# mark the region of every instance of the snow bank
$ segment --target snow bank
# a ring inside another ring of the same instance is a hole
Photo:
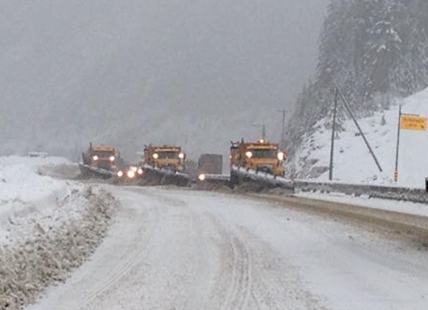
[[[56,212],[50,216],[55,219],[55,225],[50,221],[45,222],[41,221],[37,214],[26,216],[24,226],[32,227],[33,235],[18,240],[12,244],[0,247],[0,309],[19,309],[28,304],[35,301],[39,293],[54,282],[65,280],[71,270],[82,264],[101,242],[107,230],[114,204],[114,198],[103,191],[89,187],[85,189],[75,191],[58,205],[58,209],[64,211]]]
[[[0,201],[2,202],[19,199],[24,202],[33,201],[47,196],[54,190],[59,190],[64,187],[63,183],[48,177],[42,176],[37,173],[39,167],[50,164],[58,165],[61,164],[70,163],[64,158],[55,157],[41,158],[33,158],[25,157],[11,156],[9,157],[0,157]]]
[[[45,217],[53,212],[56,206],[57,202],[67,196],[74,187],[69,184],[65,181],[58,180],[38,174],[38,169],[46,165],[57,165],[69,163],[66,159],[53,157],[49,158],[35,158],[12,156],[10,157],[0,157],[0,245],[6,242],[9,237],[10,226],[17,222],[21,218],[25,218],[28,214],[35,213],[39,213],[41,218]]]
[[[346,121],[343,125],[345,131],[339,133],[335,141],[334,180],[352,183],[364,183],[388,185],[395,184],[393,180],[394,175],[398,119],[398,104],[386,111],[376,113],[372,116],[360,119],[359,123],[381,165],[383,172],[379,171],[352,120]],[[402,130],[401,135],[399,163],[399,177],[398,186],[422,188],[425,186],[424,181],[428,174],[428,162],[426,154],[428,154],[428,132]],[[330,127],[325,125],[332,120],[325,119],[315,124],[316,132],[305,139],[306,141],[298,153],[295,160],[296,170],[302,172],[301,178],[312,177],[323,182],[328,179],[331,131]],[[402,113],[413,114],[428,116],[428,88],[423,91],[402,101]]]
[[[41,168],[51,167],[60,167],[71,164],[64,158],[34,158],[13,156],[11,157],[0,157],[0,309],[19,309],[35,300],[40,292],[55,281],[63,281],[67,276],[70,270],[80,265],[94,250],[102,240],[108,226],[114,203],[113,197],[101,190],[64,180],[55,179],[41,174]]]

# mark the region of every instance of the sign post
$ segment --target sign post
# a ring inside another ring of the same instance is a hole
[[[397,182],[398,180],[398,167],[399,153],[399,149],[400,137],[401,129],[406,130],[423,131],[427,131],[427,118],[418,115],[410,114],[402,114],[401,109],[401,104],[399,107],[398,129],[397,134],[396,156],[394,176],[394,181]]]
[[[398,180],[398,168],[399,150],[400,137],[401,127],[401,105],[399,105],[399,112],[397,130],[397,135],[396,154],[395,164],[394,177],[394,182],[397,182]]]

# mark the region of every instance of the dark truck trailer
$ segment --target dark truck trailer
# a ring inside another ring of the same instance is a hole
[[[198,162],[198,174],[222,174],[223,156],[219,154],[202,154],[199,159]]]

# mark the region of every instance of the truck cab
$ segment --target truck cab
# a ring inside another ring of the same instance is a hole
[[[144,150],[143,163],[152,167],[170,170],[176,172],[184,172],[184,166],[185,154],[182,150],[181,147],[164,145],[162,146],[146,146]]]
[[[82,154],[84,164],[97,168],[104,169],[104,170],[113,171],[117,170],[118,154],[117,150],[113,146],[101,145],[93,146],[91,143],[86,153]]]
[[[232,142],[230,150],[230,162],[231,166],[242,167],[247,170],[253,170],[256,172],[263,172],[271,174],[275,176],[284,176],[284,171],[282,164],[286,158],[285,153],[280,150],[278,144],[268,142],[263,140],[247,143],[243,141],[237,142]]]

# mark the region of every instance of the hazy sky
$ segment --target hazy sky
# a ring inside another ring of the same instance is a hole
[[[251,123],[266,123],[272,140],[277,139],[280,122],[277,109],[292,106],[302,86],[314,72],[317,54],[317,41],[328,0],[125,0],[0,0],[0,114],[0,138],[4,152],[20,152],[38,148],[56,152],[77,153],[90,141],[118,144],[129,155],[149,142],[182,144],[195,155],[201,152],[222,152],[230,141],[241,137],[258,138],[259,131]]]

